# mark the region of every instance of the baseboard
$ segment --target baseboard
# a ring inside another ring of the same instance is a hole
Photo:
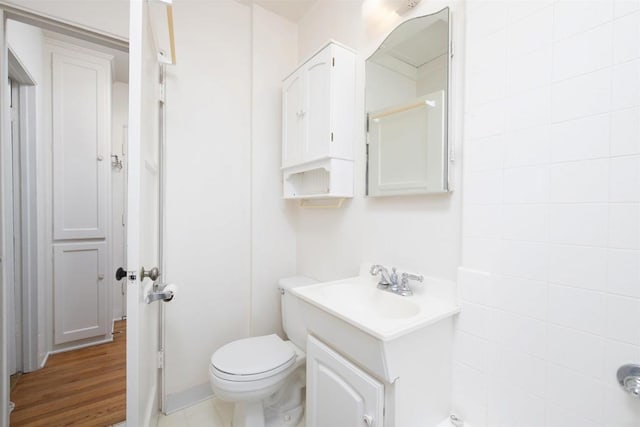
[[[89,347],[108,343],[113,342],[113,336],[109,333],[109,337],[101,340],[93,341],[73,346],[66,347],[54,350],[48,352],[47,357],[50,355],[55,354],[76,350]]]
[[[170,394],[166,395],[166,404],[165,413],[170,414],[188,407],[203,401],[213,396],[213,392],[209,383],[207,382],[178,393]]]
[[[50,353],[51,352],[46,352],[40,364],[40,369],[44,368],[48,360]]]

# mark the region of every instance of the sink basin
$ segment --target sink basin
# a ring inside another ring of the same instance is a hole
[[[419,305],[409,299],[397,296],[390,293],[382,291],[376,287],[362,285],[355,282],[341,282],[319,287],[317,294],[317,302],[331,305],[334,309],[346,314],[351,314],[358,317],[378,317],[386,319],[403,319],[418,315],[420,311]]]
[[[373,277],[365,275],[341,280],[294,288],[291,292],[304,302],[332,315],[370,335],[378,340],[385,341],[391,340],[444,318],[449,317],[459,312],[459,308],[452,299],[450,300],[433,295],[428,292],[417,292],[412,296],[400,296],[387,291],[377,288],[377,280]]]

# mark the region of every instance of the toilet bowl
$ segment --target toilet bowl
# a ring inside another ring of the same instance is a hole
[[[317,283],[305,276],[279,280],[279,287],[281,294],[283,328],[289,339],[285,341],[275,334],[241,339],[227,344],[218,349],[211,357],[209,368],[210,383],[216,397],[235,404],[232,427],[295,427],[302,417],[304,409],[305,365],[306,330],[301,319],[297,304],[297,299],[289,294],[288,290],[294,287]]]

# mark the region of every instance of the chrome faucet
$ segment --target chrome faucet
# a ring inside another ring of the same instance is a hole
[[[421,282],[424,280],[423,276],[409,273],[402,273],[400,282],[398,279],[398,275],[395,267],[392,267],[392,273],[389,273],[387,268],[379,264],[371,265],[370,274],[375,276],[375,275],[380,274],[380,279],[378,283],[378,288],[403,296],[409,296],[413,295],[413,292],[409,286],[409,280],[415,280]]]
[[[387,289],[391,286],[397,286],[398,280],[395,267],[392,268],[392,272],[390,275],[386,267],[376,264],[371,266],[370,270],[370,274],[376,276],[379,272],[380,276],[380,279],[378,283],[378,288],[383,289]]]

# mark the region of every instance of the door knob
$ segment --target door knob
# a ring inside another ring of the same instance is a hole
[[[373,427],[374,423],[374,420],[372,416],[370,415],[364,415],[363,417],[363,421],[367,427]]]
[[[117,281],[119,281],[126,277],[127,275],[126,269],[125,271],[123,268],[124,267],[120,267],[116,270],[115,277]]]
[[[154,267],[149,270],[145,270],[142,266],[141,273],[141,280],[142,280],[147,277],[151,279],[152,281],[156,281],[160,276],[159,268],[155,267]]]

